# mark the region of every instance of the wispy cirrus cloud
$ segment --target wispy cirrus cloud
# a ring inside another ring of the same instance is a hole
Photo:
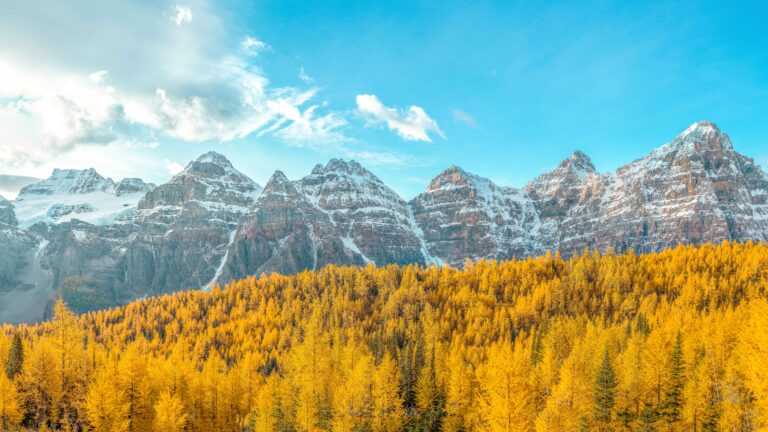
[[[455,109],[452,114],[455,121],[459,122],[474,128],[478,126],[476,119],[470,114],[464,111],[459,109]]]
[[[406,140],[431,142],[430,132],[446,139],[445,135],[440,128],[435,120],[428,115],[423,108],[414,105],[406,109],[400,109],[388,107],[381,102],[376,95],[368,94],[361,94],[356,97],[358,111],[364,115],[371,124],[384,124],[390,129],[394,131],[401,137]]]
[[[306,72],[304,67],[301,67],[299,72],[298,74],[298,78],[302,80],[304,82],[308,84],[310,84],[314,83],[314,79]]]
[[[270,49],[269,45],[262,41],[251,36],[248,36],[242,41],[241,46],[243,50],[252,55],[256,55],[263,51],[271,50]]]

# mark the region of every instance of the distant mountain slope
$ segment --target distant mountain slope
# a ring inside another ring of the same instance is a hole
[[[438,175],[422,194],[407,202],[357,162],[336,159],[315,167],[307,177],[292,181],[278,170],[263,189],[235,168],[229,160],[215,152],[205,153],[166,183],[157,187],[134,178],[116,183],[92,170],[55,170],[50,178],[24,187],[15,201],[0,200],[0,322],[39,319],[58,292],[78,311],[124,303],[134,298],[187,289],[207,289],[215,284],[264,272],[293,273],[330,264],[354,265],[408,263],[462,266],[467,259],[503,259],[540,255],[553,250],[567,257],[586,249],[650,252],[681,244],[768,239],[768,176],[753,160],[736,152],[728,136],[710,122],[697,122],[667,144],[611,173],[598,173],[587,155],[576,151],[550,172],[540,175],[521,188],[503,187],[454,165]]]
[[[27,228],[39,222],[52,223],[61,223],[76,219],[97,225],[111,224],[117,219],[135,210],[140,199],[156,185],[144,183],[141,179],[128,178],[116,183],[111,179],[103,177],[92,168],[84,170],[65,170],[55,169],[49,178],[26,186],[21,189],[14,202],[15,210],[20,226]]]

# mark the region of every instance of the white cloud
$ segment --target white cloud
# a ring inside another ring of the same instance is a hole
[[[295,145],[301,146],[324,144],[335,142],[343,142],[349,140],[339,130],[347,124],[346,120],[333,113],[326,114],[321,116],[315,116],[318,105],[312,106],[302,112],[298,107],[288,101],[278,100],[269,103],[274,111],[280,113],[283,118],[292,123],[277,132],[278,136]]]
[[[445,136],[435,121],[427,115],[423,108],[414,105],[405,110],[401,110],[384,106],[380,100],[374,95],[363,94],[356,97],[357,106],[359,111],[368,118],[369,122],[374,124],[379,123],[385,123],[390,129],[395,131],[398,135],[407,140],[426,141],[431,143],[430,132],[434,133],[445,139]]]
[[[177,4],[174,9],[174,15],[172,20],[177,26],[181,26],[184,23],[192,21],[192,10],[187,6]]]
[[[261,52],[271,48],[264,42],[255,38],[248,36],[242,41],[241,45],[244,51],[248,52],[249,54],[256,55]]]
[[[114,89],[101,85],[104,74],[98,73],[85,77],[63,76],[59,77],[41,76],[33,71],[24,70],[0,59],[0,73],[5,79],[0,81],[0,150],[0,163],[7,165],[19,165],[32,162],[41,162],[71,150],[76,144],[104,144],[114,141],[120,129],[127,125],[126,107],[118,102],[113,94]],[[17,128],[8,128],[15,124]]]
[[[342,152],[343,157],[353,159],[366,164],[380,166],[399,167],[413,164],[414,160],[415,159],[407,155],[388,152],[356,150],[346,149],[346,151]]]
[[[475,118],[467,112],[457,109],[453,110],[453,116],[454,120],[465,124],[473,128],[477,128],[477,122]]]
[[[164,162],[166,170],[171,176],[173,176],[184,170],[184,166],[174,161],[169,160],[165,159]]]
[[[305,67],[301,67],[299,72],[298,74],[298,78],[302,80],[304,82],[308,84],[312,84],[315,80],[309,75],[308,75],[304,68]]]
[[[242,52],[241,39],[230,34],[231,29],[208,6],[206,0],[191,0],[179,16],[180,22],[188,22],[194,9],[195,28],[168,26],[167,21],[154,18],[162,15],[164,6],[150,2],[118,2],[103,6],[82,0],[50,5],[42,0],[12,2],[7,14],[0,14],[0,140],[0,172],[24,166],[37,167],[74,150],[80,145],[122,143],[151,143],[154,147],[168,137],[184,141],[229,141],[253,135],[271,134],[290,142],[317,140],[323,142],[344,140],[339,128],[347,124],[342,115],[330,112],[322,105],[308,103],[318,95],[316,89],[273,88],[264,73]],[[45,3],[52,16],[69,18],[41,23],[39,13]],[[267,45],[253,39],[248,45],[253,49]],[[116,15],[126,18],[114,21]]]
[[[99,85],[97,84],[101,84],[104,82],[105,78],[108,75],[108,71],[102,70],[89,74],[88,77],[92,83]]]

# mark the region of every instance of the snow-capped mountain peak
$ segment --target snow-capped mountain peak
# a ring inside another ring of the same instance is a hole
[[[152,183],[145,183],[142,179],[138,178],[126,178],[118,182],[115,186],[115,194],[119,196],[138,193],[146,193],[150,191],[156,187],[156,185]]]
[[[202,155],[188,164],[182,171],[175,175],[173,179],[182,179],[191,175],[206,178],[221,178],[229,176],[236,177],[240,180],[247,177],[242,173],[235,169],[231,162],[224,155],[211,151]]]
[[[22,188],[16,200],[21,201],[35,196],[54,195],[64,195],[87,194],[99,191],[109,193],[114,192],[115,184],[111,179],[102,177],[93,167],[85,170],[63,169],[54,169],[49,178],[29,185]]]
[[[232,167],[231,162],[223,155],[214,151],[210,151],[196,158],[196,162],[203,163],[210,163],[218,165],[225,167]]]
[[[339,172],[358,175],[369,176],[374,176],[371,172],[364,168],[357,162],[354,160],[346,161],[342,159],[332,159],[324,166],[322,171],[326,173],[333,172]]]
[[[730,139],[727,134],[722,133],[718,127],[714,123],[707,121],[701,121],[691,125],[671,141],[653,151],[646,159],[667,159],[670,157],[694,158],[705,153],[730,154],[734,152],[733,146]]]
[[[147,209],[162,205],[181,206],[188,202],[194,201],[207,206],[207,203],[230,205],[238,207],[243,211],[252,204],[262,191],[261,186],[235,168],[227,158],[217,152],[208,152],[188,164],[185,169],[178,173],[168,182],[159,186],[150,192],[146,196],[139,204],[139,209]]]
[[[141,295],[205,286],[264,272],[290,273],[330,265],[438,263],[460,266],[468,260],[519,258],[556,250],[566,257],[585,249],[650,252],[680,244],[746,240],[768,241],[768,176],[753,160],[734,151],[729,138],[710,122],[698,122],[657,150],[610,173],[598,173],[586,154],[576,152],[520,189],[501,186],[453,165],[435,177],[426,190],[408,203],[358,162],[335,159],[316,166],[310,174],[293,182],[278,170],[257,199],[260,188],[218,153],[208,153],[191,162],[185,170],[166,183],[143,194],[148,185],[137,179],[126,179],[116,184],[92,171],[56,171],[52,178],[29,187],[18,202],[0,201],[0,233],[9,232],[23,241],[24,250],[0,243],[0,253],[42,258],[60,281],[72,276],[96,281],[103,292],[114,293],[113,304]],[[27,230],[35,221],[49,222],[48,226]],[[8,226],[16,213],[20,226]],[[145,198],[137,210],[134,203],[144,194]]]
[[[387,202],[398,200],[401,204],[405,204],[400,197],[371,172],[354,160],[348,161],[340,159],[331,159],[325,166],[321,165],[316,166],[309,175],[299,181],[300,186],[312,200],[327,208],[347,208],[354,203],[359,206],[365,206],[374,204],[379,205],[382,199]]]
[[[116,185],[112,179],[103,177],[93,168],[83,170],[65,169],[54,169],[49,178],[24,187],[14,202],[16,213],[20,226],[27,227],[39,222],[60,223],[76,219],[96,225],[110,224],[124,215],[133,211],[141,197],[149,190],[150,186],[138,179],[126,179]]]
[[[566,171],[573,174],[581,176],[596,172],[595,166],[592,162],[591,158],[584,153],[577,150],[568,158],[562,161],[558,168],[558,170]]]
[[[293,196],[299,194],[293,183],[287,177],[282,171],[276,170],[266,184],[262,193],[262,197],[273,195],[282,195]]]
[[[690,135],[697,134],[716,133],[720,133],[720,129],[715,123],[708,121],[704,120],[692,124],[677,137],[682,138]]]
[[[451,165],[450,167],[439,174],[429,183],[427,190],[428,192],[447,189],[452,189],[452,188],[469,186],[471,181],[471,174],[468,173],[461,168],[455,165]]]

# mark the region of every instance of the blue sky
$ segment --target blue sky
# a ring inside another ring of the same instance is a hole
[[[731,136],[737,150],[768,165],[768,34],[765,30],[766,2],[542,2],[294,1],[74,1],[61,6],[39,0],[0,6],[0,34],[0,137],[0,172],[46,176],[52,167],[91,167],[116,178],[135,175],[160,183],[189,160],[211,149],[227,155],[240,170],[263,184],[277,168],[295,179],[308,173],[314,164],[336,157],[358,159],[407,199],[424,189],[429,179],[453,163],[505,185],[519,186],[579,149],[591,156],[599,171],[611,171],[668,141],[696,120],[712,120]]]

